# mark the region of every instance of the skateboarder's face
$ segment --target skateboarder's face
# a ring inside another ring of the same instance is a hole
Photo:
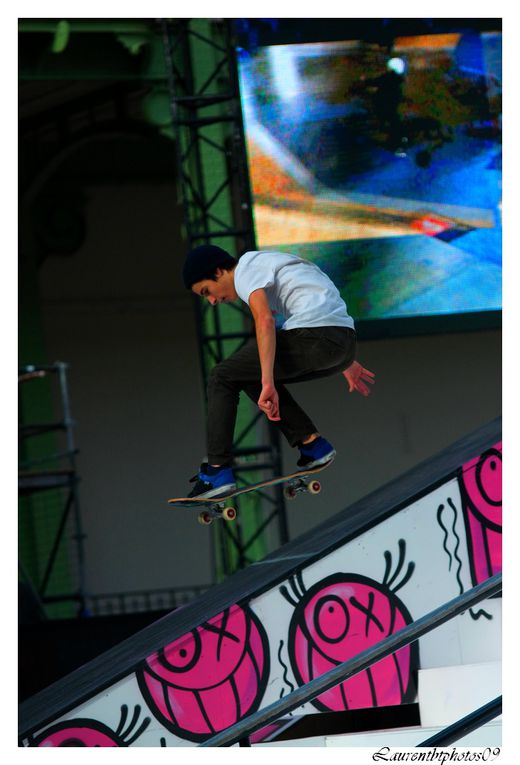
[[[234,272],[221,269],[217,269],[215,275],[216,281],[211,279],[205,279],[195,283],[192,286],[192,291],[196,294],[208,300],[211,305],[229,302],[239,299],[234,286]]]

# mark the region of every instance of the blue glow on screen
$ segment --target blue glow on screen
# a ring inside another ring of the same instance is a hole
[[[395,37],[392,48],[361,40],[267,46],[251,52],[239,50],[239,73],[253,198],[256,239],[258,248],[293,252],[316,262],[334,279],[355,319],[379,319],[496,311],[501,309],[501,95],[502,61],[500,32],[468,32]]]

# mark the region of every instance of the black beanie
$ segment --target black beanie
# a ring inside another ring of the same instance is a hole
[[[186,258],[183,269],[183,279],[186,289],[191,289],[192,285],[197,282],[211,277],[217,268],[222,267],[228,268],[234,266],[237,261],[230,254],[220,247],[213,245],[202,245],[195,248],[189,252]]]

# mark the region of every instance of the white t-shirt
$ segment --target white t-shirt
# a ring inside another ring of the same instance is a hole
[[[248,251],[240,258],[234,273],[234,282],[237,293],[242,300],[247,303],[252,292],[260,288],[265,290],[272,312],[282,316],[284,320],[281,329],[285,330],[306,327],[339,326],[354,328],[354,322],[347,312],[347,307],[338,290],[329,277],[314,264],[295,255],[274,251]]]

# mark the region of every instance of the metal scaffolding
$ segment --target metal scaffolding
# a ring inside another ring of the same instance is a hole
[[[244,133],[239,91],[236,51],[233,44],[232,20],[227,19],[162,19],[161,26],[171,100],[171,108],[176,142],[180,191],[184,212],[185,237],[188,249],[203,243],[215,243],[239,257],[244,252],[255,248],[255,242]],[[238,518],[236,524],[216,523],[217,549],[221,557],[222,574],[226,575],[254,561],[254,545],[260,540],[267,540],[275,526],[277,539],[270,539],[272,549],[288,541],[288,533],[283,490],[279,485],[273,493],[265,492],[253,498],[258,504],[263,501],[261,512],[250,512],[251,494],[237,502]],[[251,405],[239,418],[234,443],[234,467],[239,485],[249,485],[257,480],[260,471],[266,479],[283,474],[279,431],[267,423],[257,408]],[[206,385],[210,368],[244,344],[253,334],[251,317],[248,310],[235,304],[212,307],[197,299],[195,306],[203,380]]]
[[[76,462],[77,451],[75,447],[66,373],[67,365],[59,361],[51,365],[25,366],[19,370],[19,385],[43,378],[57,381],[59,390],[57,395],[61,408],[61,418],[46,422],[27,422],[21,399],[19,433],[20,455],[18,481],[22,520],[27,525],[36,524],[39,529],[35,543],[37,550],[30,554],[21,552],[19,565],[22,582],[29,588],[42,613],[49,604],[76,603],[78,616],[85,613],[84,536],[81,519]],[[57,448],[55,442],[47,439],[36,457],[29,443],[53,434],[61,434],[65,442]],[[35,518],[36,514],[42,515],[38,524]]]

